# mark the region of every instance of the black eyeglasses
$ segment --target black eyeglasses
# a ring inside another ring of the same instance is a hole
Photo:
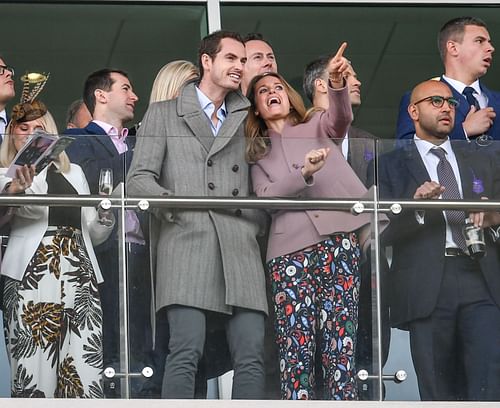
[[[13,77],[14,75],[14,68],[10,66],[0,65],[0,75],[2,75],[4,74],[6,70],[10,72]]]
[[[436,96],[432,96],[426,97],[418,101],[413,103],[415,105],[425,101],[429,101],[432,105],[433,106],[437,108],[441,108],[444,104],[445,100],[447,102],[449,107],[453,109],[459,106],[459,101],[456,99],[452,97],[445,98],[445,97],[434,95]]]

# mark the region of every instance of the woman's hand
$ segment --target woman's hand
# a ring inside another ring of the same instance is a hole
[[[26,189],[32,186],[33,179],[35,175],[35,166],[33,165],[29,166],[25,165],[16,169],[16,175],[6,189],[7,194],[17,194],[24,193]]]
[[[309,151],[305,156],[304,165],[302,168],[302,174],[305,180],[309,179],[312,176],[323,167],[328,156],[330,148],[320,148],[322,149],[317,149]]]
[[[343,56],[343,54],[347,46],[347,42],[343,42],[334,57],[330,61],[328,67],[329,76],[330,82],[330,86],[335,89],[344,87],[344,74],[350,66],[350,62]]]

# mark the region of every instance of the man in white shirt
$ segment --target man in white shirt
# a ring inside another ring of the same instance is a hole
[[[13,78],[14,74],[14,69],[6,64],[0,55],[0,141],[3,140],[3,135],[5,132],[8,122],[8,117],[5,109],[7,104],[15,95],[14,82]]]
[[[390,225],[381,238],[394,249],[390,275],[393,290],[391,296],[391,326],[410,331],[410,346],[422,400],[500,400],[500,348],[498,344],[500,340],[500,264],[497,247],[485,233],[485,255],[481,258],[473,254],[462,232],[466,217],[470,218],[476,227],[483,228],[500,223],[498,213],[455,210],[426,209],[424,213],[405,207],[400,215],[392,217]],[[380,198],[384,200],[426,199],[475,200],[499,197],[497,165],[487,150],[473,148],[466,142],[456,141],[452,144],[448,135],[452,132],[458,102],[450,88],[444,82],[430,80],[417,85],[412,92],[408,112],[415,126],[414,141],[379,158],[378,169],[378,182]]]
[[[492,62],[495,49],[492,43],[486,24],[478,18],[472,17],[460,17],[451,20],[444,24],[438,35],[438,46],[445,70],[444,75],[439,79],[451,87],[454,98],[458,100],[460,104],[456,111],[455,125],[449,135],[451,139],[464,139],[468,140],[482,136],[481,140],[493,139],[500,140],[500,125],[495,115],[500,111],[500,93],[488,90],[480,80],[487,72]],[[397,139],[412,139],[414,131],[414,127],[406,109],[409,102],[409,93],[401,99],[397,128]]]

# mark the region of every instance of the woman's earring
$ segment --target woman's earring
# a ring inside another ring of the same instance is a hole
[[[257,111],[255,111],[255,115],[258,116],[259,114],[259,112]]]

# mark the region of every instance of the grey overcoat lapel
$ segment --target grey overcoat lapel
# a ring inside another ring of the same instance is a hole
[[[214,137],[208,121],[209,120],[201,108],[195,89],[195,84],[194,82],[185,86],[185,87],[178,99],[177,108],[179,116],[184,118],[185,122],[192,132],[208,153],[210,150],[214,141]]]
[[[227,116],[222,125],[217,136],[214,141],[209,153],[211,155],[215,154],[224,148],[234,136],[238,134],[237,130],[246,118],[250,104],[248,100],[239,92],[230,92],[227,96],[225,101],[226,101]]]

